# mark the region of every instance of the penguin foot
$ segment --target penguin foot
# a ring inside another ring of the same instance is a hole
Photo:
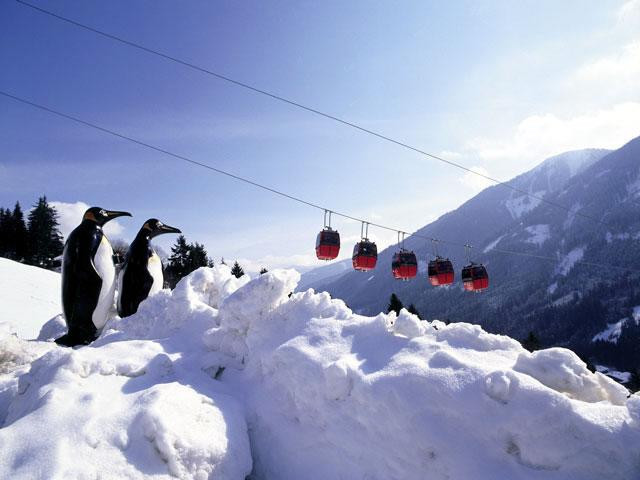
[[[55,343],[61,346],[74,347],[80,345],[89,345],[94,339],[95,341],[95,336],[90,336],[74,334],[70,332],[66,334],[56,339],[55,338]]]

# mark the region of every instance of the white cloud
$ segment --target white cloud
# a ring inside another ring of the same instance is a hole
[[[592,60],[581,66],[569,82],[569,89],[576,94],[584,97],[593,96],[601,101],[605,99],[624,100],[637,100],[640,96],[640,39],[626,45],[620,50],[610,55]],[[636,2],[640,5],[640,1]]]
[[[81,223],[84,213],[90,206],[83,202],[67,203],[63,202],[54,201],[48,203],[55,208],[58,214],[58,219],[60,231],[65,239],[71,231],[77,227]],[[112,236],[118,236],[123,232],[124,228],[117,220],[112,220],[105,225],[104,230],[107,235]]]
[[[617,13],[618,26],[632,26],[640,24],[640,0],[628,0],[621,6]]]
[[[499,169],[504,172],[501,179],[507,179],[526,168],[531,168],[550,156],[571,150],[587,148],[602,148],[615,149],[640,134],[640,102],[625,102],[606,109],[602,109],[575,116],[561,117],[551,113],[530,116],[521,121],[510,138],[501,140],[478,138],[469,143],[467,149],[471,155],[477,155],[494,169]]]
[[[285,256],[267,255],[261,258],[255,260],[244,258],[236,259],[246,272],[252,275],[258,273],[262,268],[266,268],[270,270],[280,268],[295,268],[304,271],[324,265],[319,262],[315,255],[307,254],[294,254],[296,255]],[[232,265],[235,260],[225,258],[225,263]]]

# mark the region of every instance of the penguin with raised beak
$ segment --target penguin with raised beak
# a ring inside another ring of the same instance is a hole
[[[100,329],[105,325],[109,311],[113,305],[116,281],[115,267],[113,261],[113,250],[102,228],[108,222],[120,216],[131,216],[129,212],[108,210],[98,207],[92,207],[85,212],[81,223],[68,235],[63,252],[62,271],[62,299],[63,311],[68,330],[66,334],[55,340],[60,345],[67,346],[86,345],[96,339]]]
[[[179,229],[166,225],[153,217],[144,223],[128,250],[118,280],[118,312],[121,317],[130,316],[136,312],[140,303],[149,296],[163,289],[164,279],[161,260],[151,245],[151,240],[160,234],[175,233],[182,233]]]

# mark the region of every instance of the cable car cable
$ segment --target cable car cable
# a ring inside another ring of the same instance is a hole
[[[55,13],[22,0],[14,0],[19,4],[54,18],[104,37],[151,54],[211,76],[237,86],[271,98],[309,112],[326,118],[350,127],[383,140],[465,171],[522,194],[557,208],[571,212],[571,208],[543,198],[505,182],[483,174],[465,166],[426,151],[378,132],[369,129],[355,123],[279,95],[219,73],[209,69],[134,42],[87,25]],[[573,212],[574,216],[579,216],[609,227],[609,225],[600,219],[578,212]]]
[[[359,222],[365,222],[372,226],[389,231],[398,232],[398,238],[408,235],[413,237],[437,242],[459,247],[465,247],[474,248],[470,245],[454,242],[409,232],[381,224],[375,223],[327,208],[254,181],[173,152],[90,122],[4,91],[0,89],[0,95],[54,115],[61,117],[141,146],[164,154],[187,163],[207,169],[283,197],[314,208],[337,215],[344,218]],[[527,256],[556,262],[557,258],[521,252],[493,248],[492,251],[505,254]],[[640,270],[579,260],[575,263],[598,267],[606,267],[640,274]]]

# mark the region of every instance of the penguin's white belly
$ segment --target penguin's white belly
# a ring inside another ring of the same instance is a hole
[[[105,324],[107,320],[109,312],[113,305],[115,289],[115,268],[113,262],[113,249],[104,235],[94,257],[93,263],[98,274],[102,280],[102,284],[97,305],[92,316],[92,320],[97,329],[101,329]]]
[[[164,280],[163,276],[161,259],[154,251],[148,261],[147,268],[149,273],[153,279],[153,282],[149,292],[149,296],[150,296],[162,290],[164,284]]]

